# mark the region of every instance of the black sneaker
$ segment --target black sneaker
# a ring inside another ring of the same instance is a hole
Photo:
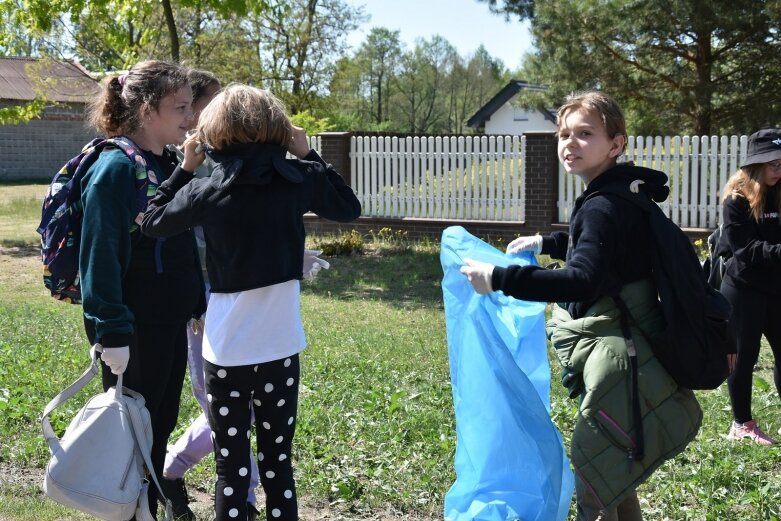
[[[184,479],[180,478],[171,479],[163,477],[159,480],[162,491],[167,499],[171,501],[172,509],[173,519],[177,521],[196,521],[196,516],[188,506],[189,500],[186,489]]]
[[[247,503],[248,511],[248,521],[256,521],[259,517],[260,513],[255,507],[252,503]]]

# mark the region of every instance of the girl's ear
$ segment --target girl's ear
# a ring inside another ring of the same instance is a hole
[[[144,103],[144,104],[140,106],[139,111],[140,120],[143,122],[148,120],[151,114],[151,110],[152,110],[149,104],[148,103]]]
[[[611,158],[617,157],[623,153],[626,142],[626,136],[619,134],[612,138],[613,143],[611,148],[609,154]]]

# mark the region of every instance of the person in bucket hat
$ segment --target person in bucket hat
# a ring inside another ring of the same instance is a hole
[[[781,221],[779,217],[781,201],[781,128],[760,129],[749,137],[747,155],[739,169],[727,182],[723,191],[723,236],[733,255],[728,261],[720,290],[733,306],[732,322],[737,339],[737,362],[728,382],[733,419],[727,438],[731,440],[748,439],[760,445],[768,446],[778,443],[775,439],[762,431],[752,414],[751,405],[753,369],[758,359],[762,334],[766,337],[774,356],[774,384],[781,397],[781,323],[777,318],[781,312]]]
[[[762,164],[781,159],[781,129],[773,128],[759,130],[749,137],[747,155],[745,160],[741,166],[741,169],[751,165]]]

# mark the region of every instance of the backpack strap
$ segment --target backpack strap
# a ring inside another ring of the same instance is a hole
[[[149,200],[155,196],[159,183],[157,176],[154,171],[150,168],[140,148],[128,137],[124,135],[104,140],[103,147],[110,145],[123,151],[127,157],[131,160],[134,166],[135,172],[136,204],[137,214],[130,229],[131,233],[138,229],[142,221]]]
[[[638,377],[638,368],[639,366],[636,346],[633,340],[629,323],[631,314],[623,299],[618,294],[612,297],[619,310],[619,317],[620,325],[626,346],[630,365],[630,376],[632,411],[633,422],[635,429],[635,440],[636,448],[629,456],[636,461],[641,461],[644,457],[644,437],[641,410],[640,409]]]
[[[57,408],[84,388],[98,373],[97,356],[97,352],[93,346],[90,351],[91,360],[91,364],[78,379],[65,389],[54,397],[47,405],[44,410],[41,418],[41,422],[43,434],[46,441],[52,454],[56,452],[60,445],[60,440],[56,435],[51,425],[49,418],[50,414]]]
[[[173,520],[172,503],[164,494],[160,485],[151,461],[151,448],[148,444],[146,439],[142,434],[144,431],[143,423],[138,410],[133,407],[128,407],[124,397],[123,393],[137,399],[143,400],[142,395],[132,390],[121,385],[121,374],[119,377],[116,388],[122,390],[122,392],[117,392],[117,398],[128,413],[131,420],[131,429],[136,441],[137,449],[141,454],[143,458],[149,474],[157,487],[159,493],[165,504],[165,520]]]

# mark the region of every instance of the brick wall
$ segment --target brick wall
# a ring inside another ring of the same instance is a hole
[[[61,105],[51,108],[47,108],[41,118],[17,125],[0,125],[0,181],[11,180],[50,180],[61,166],[80,151],[84,144],[98,134],[84,123],[84,104],[73,105]]]
[[[324,160],[332,164],[337,171],[341,173],[347,184],[351,186],[351,163],[349,155],[350,151],[350,140],[353,134],[349,132],[327,132],[319,134],[321,145],[321,150],[319,151]]]

